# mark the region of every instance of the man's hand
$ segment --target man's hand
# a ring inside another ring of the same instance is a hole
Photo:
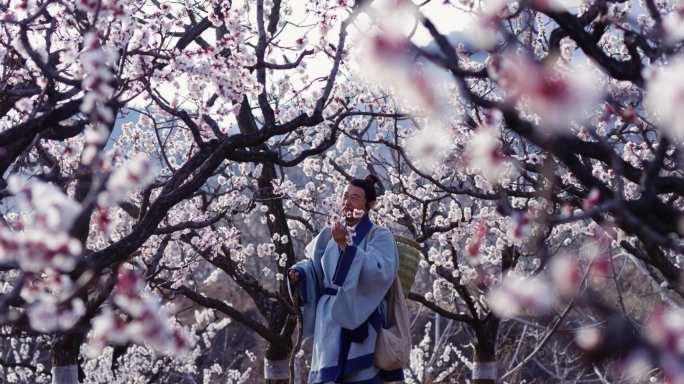
[[[297,284],[295,283],[299,283],[300,279],[300,275],[299,271],[295,270],[296,269],[291,269],[288,274],[291,282]]]
[[[347,243],[347,230],[345,225],[340,222],[336,222],[332,228],[332,236],[335,241],[342,250],[346,249]]]

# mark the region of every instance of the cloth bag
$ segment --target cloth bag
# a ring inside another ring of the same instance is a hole
[[[393,283],[388,293],[388,318],[389,327],[380,329],[376,342],[375,353],[375,365],[379,368],[387,371],[405,368],[409,366],[411,339],[409,317],[406,301],[399,278],[396,278]]]

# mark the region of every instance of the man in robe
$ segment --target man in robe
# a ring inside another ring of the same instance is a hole
[[[378,179],[371,175],[364,179],[353,179],[344,190],[342,210],[347,223],[337,222],[331,227],[324,228],[306,247],[306,258],[293,266],[289,272],[291,294],[299,294],[299,302],[302,310],[304,338],[313,336],[313,349],[311,367],[308,379],[308,384],[330,383],[370,384],[404,380],[402,370],[382,371],[374,365],[375,346],[378,332],[386,323],[387,304],[385,296],[397,275],[398,255],[393,235],[387,228],[376,226],[369,220],[368,211],[375,205],[377,194],[375,188]],[[347,226],[352,227],[352,237],[348,236]],[[291,287],[296,284],[299,288],[296,293]]]

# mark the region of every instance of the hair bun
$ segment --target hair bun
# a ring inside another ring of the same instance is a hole
[[[363,179],[368,182],[372,185],[378,183],[379,183],[379,179],[374,175],[373,174],[369,174]]]

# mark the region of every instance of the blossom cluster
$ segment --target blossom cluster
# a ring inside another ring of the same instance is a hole
[[[93,319],[93,328],[89,338],[89,350],[91,355],[97,355],[107,343],[124,344],[129,342],[144,343],[161,352],[170,355],[177,355],[187,353],[192,347],[192,340],[183,329],[172,325],[168,315],[158,300],[150,293],[145,291],[142,277],[128,265],[122,265],[118,272],[118,280],[112,300],[112,307],[105,307],[101,313]]]
[[[63,193],[60,189],[50,184],[35,180],[25,182],[17,176],[13,176],[10,181],[10,190],[14,195],[18,211],[24,213],[17,217],[17,220],[0,229],[0,260],[6,262],[17,262],[22,270],[37,273],[41,272],[47,269],[67,272],[72,270],[82,249],[81,243],[67,234],[81,211],[81,206]]]
[[[157,175],[158,168],[153,161],[147,154],[141,153],[137,153],[129,160],[124,164],[114,170],[107,181],[105,190],[98,195],[98,205],[103,208],[110,207],[129,198],[129,194],[145,188],[153,182]]]
[[[100,40],[95,32],[88,32],[83,39],[84,48],[80,60],[83,74],[82,87],[85,93],[81,107],[81,111],[90,116],[91,123],[85,131],[85,138],[86,149],[83,155],[83,162],[89,165],[95,156],[98,147],[106,142],[109,135],[109,126],[114,120],[114,112],[109,103],[114,95],[114,77],[112,64],[116,59],[116,54],[113,50],[102,47]]]

